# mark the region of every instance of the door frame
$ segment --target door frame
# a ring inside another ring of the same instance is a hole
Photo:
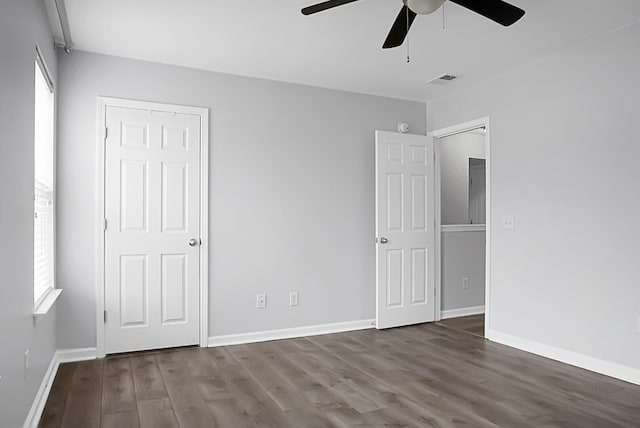
[[[105,169],[106,111],[107,107],[120,107],[156,111],[166,111],[200,116],[200,177],[199,184],[200,220],[199,224],[201,240],[199,262],[199,347],[208,347],[208,293],[209,275],[208,271],[209,235],[209,109],[205,108],[99,96],[97,100],[97,124],[96,135],[97,143],[96,166],[96,210],[95,235],[97,244],[95,257],[96,265],[96,309],[97,347],[96,354],[99,358],[105,356],[105,325],[104,321],[105,301],[105,232],[104,228],[105,214]]]
[[[434,138],[435,166],[435,213],[436,245],[435,264],[436,274],[435,287],[436,321],[440,321],[442,314],[442,293],[441,240],[442,236],[441,213],[441,191],[440,150],[439,139],[485,126],[486,182],[486,217],[485,224],[486,228],[485,235],[485,332],[491,329],[491,226],[491,171],[490,140],[490,119],[488,115],[477,119],[435,130],[430,131],[426,134]]]

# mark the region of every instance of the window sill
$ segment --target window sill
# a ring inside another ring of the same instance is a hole
[[[36,321],[43,317],[48,313],[55,303],[62,292],[62,289],[53,289],[49,291],[49,292],[39,305],[35,308],[33,313],[34,321]]]

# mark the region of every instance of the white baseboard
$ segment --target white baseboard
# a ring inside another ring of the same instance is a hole
[[[213,347],[243,344],[275,340],[287,339],[318,335],[335,333],[359,330],[371,328],[375,328],[375,320],[371,319],[307,326],[301,327],[262,331],[257,332],[215,336],[209,337],[208,346]]]
[[[59,363],[73,362],[80,361],[92,360],[97,358],[97,348],[78,348],[76,349],[65,349],[59,350],[55,353],[57,354]]]
[[[55,352],[46,371],[41,384],[37,392],[23,427],[26,428],[36,428],[39,422],[56,374],[59,364],[57,357],[57,352]]]
[[[441,311],[441,319],[445,319],[461,317],[481,314],[485,314],[485,306],[477,306],[473,307],[470,307],[455,309]]]
[[[73,349],[57,350],[53,355],[49,365],[46,371],[41,384],[37,392],[23,427],[26,428],[37,428],[52,386],[60,364],[62,363],[87,360],[96,359],[96,348],[83,348],[81,349]]]
[[[486,339],[515,348],[581,368],[628,382],[638,385],[640,385],[640,369],[625,366],[552,346],[505,334],[492,330],[486,330],[485,335]]]

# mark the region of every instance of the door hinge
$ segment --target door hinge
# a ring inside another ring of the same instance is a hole
[[[104,137],[105,141],[108,137],[108,127],[105,127]]]
[[[105,310],[103,314],[103,318],[105,324],[107,320],[107,311]]]
[[[105,217],[103,227],[104,231],[108,230],[107,229],[107,220]]]

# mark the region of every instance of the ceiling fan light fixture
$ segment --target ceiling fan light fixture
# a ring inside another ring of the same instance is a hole
[[[445,0],[403,0],[406,6],[410,9],[417,14],[429,14],[434,12],[442,6]]]
[[[383,49],[396,48],[403,44],[414,20],[418,14],[430,14],[441,8],[446,0],[402,0],[403,5],[391,28],[383,45]],[[451,2],[505,26],[509,26],[515,23],[524,15],[525,11],[503,0],[450,0]],[[359,0],[327,0],[301,9],[302,15],[309,15],[354,2]]]

